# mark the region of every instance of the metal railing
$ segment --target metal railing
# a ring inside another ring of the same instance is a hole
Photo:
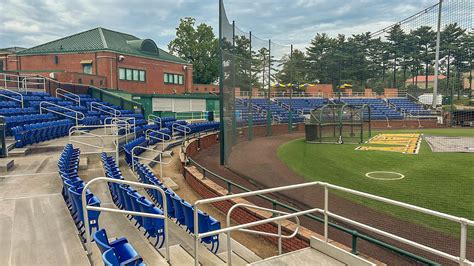
[[[128,141],[128,137],[132,132],[132,128],[133,130],[134,137],[136,137],[136,121],[134,117],[106,117],[104,120],[104,124],[111,124],[117,126],[114,128],[118,131],[115,132],[118,136],[121,130],[125,130],[125,137],[127,143]],[[128,122],[132,120],[132,123]],[[106,129],[104,129],[105,133]]]
[[[165,258],[169,265],[171,265],[170,256],[169,244],[168,227],[168,220],[169,220],[167,208],[167,202],[166,195],[163,189],[157,185],[153,185],[111,178],[105,177],[97,177],[86,183],[83,189],[81,197],[83,209],[82,208],[83,213],[85,230],[86,238],[86,250],[89,256],[92,254],[91,245],[91,236],[89,227],[90,227],[89,223],[88,210],[94,211],[105,212],[118,213],[127,215],[140,216],[159,219],[164,219],[165,249]],[[122,210],[115,208],[110,208],[90,206],[87,203],[86,196],[86,192],[93,183],[102,182],[100,181],[121,184],[125,184],[131,186],[136,186],[145,188],[154,189],[160,192],[162,196],[164,213],[163,215],[143,212],[138,212],[132,211]]]
[[[23,95],[19,92],[10,90],[6,88],[0,88],[0,90],[7,91],[19,96],[19,99],[8,95],[2,94],[0,94],[0,97],[2,97],[19,102],[20,102],[21,106],[21,108],[24,108],[24,104]]]
[[[194,251],[195,265],[199,265],[199,239],[205,237],[222,233],[227,233],[245,228],[286,219],[289,218],[317,212],[323,215],[324,231],[324,239],[327,243],[329,239],[329,216],[338,220],[391,239],[449,260],[464,265],[472,263],[466,259],[467,235],[467,226],[474,226],[474,222],[465,218],[455,216],[401,202],[374,195],[323,182],[317,181],[311,182],[265,189],[199,200],[194,203]],[[459,256],[455,256],[440,250],[413,241],[381,230],[345,217],[336,214],[329,211],[329,189],[339,191],[400,207],[440,218],[459,223],[461,228],[460,241],[460,249]],[[294,213],[282,215],[277,217],[267,218],[259,221],[238,225],[204,233],[199,233],[198,213],[200,205],[230,200],[237,198],[243,198],[270,193],[286,191],[301,188],[309,187],[311,186],[322,186],[324,190],[324,209],[315,208],[302,211],[300,210]]]
[[[172,159],[166,162],[163,162],[163,156],[164,152],[141,146],[136,146],[131,150],[132,160],[132,169],[134,173],[135,171],[135,158],[149,161],[157,163],[161,164],[160,165],[160,178],[164,179],[163,178],[163,165],[169,165],[172,161]],[[136,155],[135,156],[134,150],[138,148],[143,149],[149,151],[158,152],[159,160],[160,161],[155,160],[156,157],[152,159],[150,158],[143,157]]]
[[[244,229],[239,229],[239,231],[254,234],[273,237],[278,237],[278,254],[281,255],[282,253],[282,239],[287,239],[295,237],[299,231],[300,227],[300,222],[299,217],[295,216],[296,227],[294,231],[291,235],[282,235],[281,224],[280,220],[277,221],[277,234],[276,234],[254,230]],[[287,215],[291,213],[276,210],[254,205],[242,203],[237,203],[232,206],[229,210],[226,217],[227,228],[231,227],[231,216],[234,209],[241,207],[266,211],[271,212],[274,214],[280,215],[282,214]],[[228,261],[228,265],[231,265],[232,249],[231,233],[230,230],[227,234],[227,246],[228,258],[230,258]]]
[[[3,77],[0,81],[3,81],[5,90],[6,89],[15,88],[19,92],[22,86],[22,83],[19,75],[10,74],[4,73],[0,73]],[[11,83],[17,84],[15,85],[17,86],[12,87],[8,85]]]
[[[184,125],[182,125],[178,123],[173,123],[172,126],[172,134],[174,138],[175,132],[182,132],[184,135],[184,139],[186,139],[186,135],[190,133],[192,129]]]
[[[109,128],[116,127],[116,125],[113,124],[109,125],[84,125],[74,126],[69,129],[69,143],[74,143],[81,144],[86,146],[96,148],[101,150],[97,152],[81,152],[81,154],[98,154],[103,152],[110,153],[115,153],[116,155],[115,157],[118,164],[119,158],[119,151],[117,145],[115,150],[104,150],[106,146],[105,145],[105,138],[110,137],[115,138],[116,141],[118,137],[118,134],[106,135],[101,135],[92,133],[86,130],[105,128],[103,129]],[[95,138],[100,140],[101,146],[95,145],[87,142],[83,142],[78,140],[74,140],[73,138],[77,138],[86,139]],[[76,136],[75,134],[78,133],[82,135]],[[81,136],[86,135],[88,136]]]
[[[350,235],[352,239],[351,244],[351,252],[354,254],[358,254],[358,240],[362,240],[379,247],[419,262],[429,265],[438,265],[437,263],[418,255],[412,253],[401,248],[396,247],[383,241],[368,235],[335,223],[329,222],[329,226],[339,231]],[[191,136],[181,144],[181,151],[185,156],[184,161],[186,166],[193,165],[200,171],[204,178],[214,177],[220,181],[224,182],[227,189],[228,194],[233,194],[233,188],[236,188],[242,191],[250,192],[253,191],[241,185],[227,179],[217,174],[201,165],[186,154],[186,143],[189,142],[191,137],[197,137],[197,139],[201,138],[203,134],[199,134],[196,136]],[[263,195],[257,195],[255,196],[271,204],[273,209],[281,208],[295,212],[301,211],[300,209],[281,202],[273,198]],[[304,216],[315,222],[324,223],[324,221],[321,217],[311,214],[305,214]]]
[[[109,106],[103,104],[98,102],[91,102],[90,105],[90,109],[91,111],[96,110],[100,112],[103,112],[112,116],[116,117],[121,115],[121,114],[120,110],[118,110]]]
[[[149,114],[147,119],[148,123],[154,123],[152,124],[156,123],[157,120],[160,126],[161,129],[163,125],[162,126],[162,121],[161,117],[157,116],[153,114]]]
[[[45,78],[36,76],[20,76],[21,79],[22,77],[22,86],[20,89],[25,92],[28,92],[29,89],[39,89],[37,88],[32,88],[28,86],[34,86],[38,87],[39,84],[41,88],[44,92],[46,87],[46,82]]]
[[[207,112],[186,112],[184,113],[175,113],[175,116],[176,120],[198,120],[207,119]]]
[[[162,145],[162,151],[164,151],[166,146],[166,142],[170,142],[172,140],[172,136],[163,132],[151,129],[149,129],[145,131],[145,135],[146,139],[155,139],[161,141]],[[151,133],[155,133],[159,136],[152,136]]]
[[[79,106],[81,103],[81,98],[80,96],[76,94],[60,88],[57,88],[55,92],[55,94],[57,98],[62,97],[69,100],[76,102]]]
[[[85,117],[85,115],[81,112],[62,106],[46,101],[41,101],[39,106],[40,112],[40,114],[43,114],[43,110],[50,112],[67,117],[76,120],[76,125],[79,125],[79,121],[84,119]],[[73,116],[69,115],[61,112],[50,109],[44,106],[45,105],[47,105],[59,108],[66,111],[70,112],[74,112],[76,114]]]

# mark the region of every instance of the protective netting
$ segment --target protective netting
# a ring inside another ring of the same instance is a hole
[[[438,83],[437,91],[444,104],[449,105],[467,98],[471,99],[473,86],[472,81],[474,39],[473,20],[474,0],[446,0],[427,8],[393,25],[370,34],[370,41],[378,48],[372,51],[374,62],[372,66],[374,81],[370,82],[377,90],[388,87],[403,89],[415,96],[426,93],[432,93],[435,86],[436,58],[438,21],[440,25]]]

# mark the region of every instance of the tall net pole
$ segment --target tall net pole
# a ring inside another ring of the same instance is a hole
[[[268,80],[267,89],[268,87],[267,96],[267,136],[271,136],[272,135],[272,131],[271,127],[272,121],[271,102],[270,96],[271,92],[271,45],[271,40],[269,40],[268,43]]]
[[[289,113],[288,131],[291,133],[293,130],[293,100],[292,102],[293,90],[294,86],[293,85],[293,45],[291,45],[290,48],[290,71],[289,75],[290,91]]]
[[[219,91],[219,109],[220,115],[219,113],[220,127],[219,135],[220,149],[220,165],[225,165],[225,158],[224,129],[225,131],[224,122],[224,68],[223,63],[224,65],[223,46],[223,22],[222,18],[223,8],[223,0],[219,0],[219,46],[220,60]]]
[[[249,56],[250,60],[249,69],[249,77],[250,75],[249,84],[250,84],[248,94],[249,92],[248,111],[248,140],[252,140],[253,138],[253,120],[252,99],[253,92],[252,71],[252,33],[250,30],[249,35],[249,43],[250,41],[249,50]]]
[[[232,92],[231,90],[232,96],[231,94],[232,100],[232,142],[233,146],[236,143],[237,139],[237,135],[236,114],[236,98],[235,94],[236,84],[236,76],[235,78],[236,72],[236,66],[235,68],[236,63],[235,48],[236,50],[235,43],[235,21],[233,21],[232,24],[232,31],[233,29],[232,36],[232,48],[234,52],[232,54],[233,58],[232,63],[233,67],[232,74]]]
[[[439,0],[438,12],[437,33],[435,59],[434,79],[433,90],[432,107],[435,108],[437,107],[437,94],[438,86],[439,66],[439,58],[440,48],[441,32],[442,4],[443,0]]]

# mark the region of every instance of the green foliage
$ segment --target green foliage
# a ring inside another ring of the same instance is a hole
[[[187,60],[193,64],[193,82],[201,84],[210,84],[217,81],[218,77],[219,60],[218,55],[218,40],[215,36],[211,27],[203,23],[196,26],[196,19],[189,17],[187,17],[180,20],[180,24],[176,29],[176,38],[169,43],[168,47],[170,52],[175,55]]]
[[[382,92],[384,87],[406,88],[406,79],[417,76],[434,75],[434,68],[436,33],[431,27],[423,26],[407,32],[402,29],[400,25],[396,25],[386,33],[385,39],[371,37],[370,33],[359,34],[348,37],[341,35],[331,37],[324,33],[317,33],[306,49],[304,57],[297,53],[294,54],[294,65],[298,64],[300,68],[294,68],[293,76],[297,79],[305,79],[310,81],[319,80],[323,83],[329,83],[336,86],[344,82],[353,83],[355,91],[362,91],[366,86]],[[440,73],[448,76],[456,81],[453,86],[459,89],[462,85],[461,78],[461,73],[466,72],[473,68],[472,64],[473,60],[472,44],[474,40],[474,36],[454,23],[446,26],[442,31],[440,53]],[[282,61],[280,72],[277,76],[280,82],[287,82],[292,61],[287,54]],[[429,83],[419,81],[414,85],[425,90]],[[297,69],[303,71],[296,73]]]

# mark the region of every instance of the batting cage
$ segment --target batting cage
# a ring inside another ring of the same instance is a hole
[[[310,143],[335,143],[339,144],[348,143],[361,143],[370,138],[371,136],[371,116],[370,107],[366,105],[329,104],[327,104],[320,108],[312,111],[310,117],[305,123],[306,141]]]

